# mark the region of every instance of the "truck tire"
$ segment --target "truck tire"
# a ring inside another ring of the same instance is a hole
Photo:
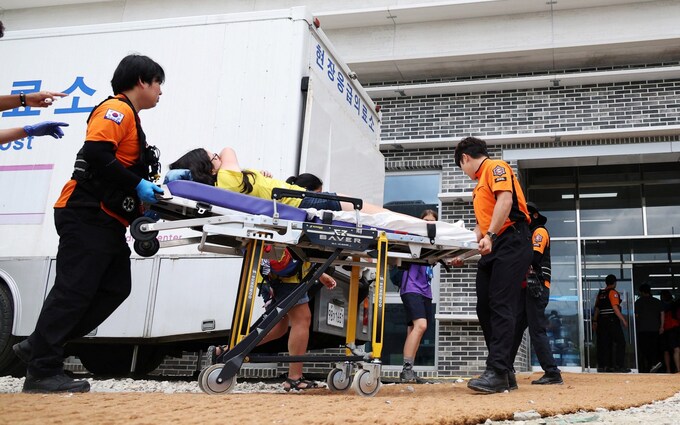
[[[134,349],[134,345],[120,344],[92,344],[79,347],[76,354],[80,359],[84,367],[91,373],[95,375],[114,377],[126,376],[131,374],[131,368]],[[156,369],[163,362],[165,355],[165,351],[159,347],[153,346],[139,346],[135,368],[133,375],[145,375]]]
[[[17,377],[25,375],[26,369],[25,365],[16,357],[13,351],[12,346],[23,339],[12,335],[14,309],[13,304],[12,295],[8,287],[0,280],[0,376],[10,375]]]

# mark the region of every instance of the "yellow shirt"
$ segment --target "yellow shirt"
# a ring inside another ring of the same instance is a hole
[[[272,199],[272,190],[275,188],[283,188],[301,191],[307,190],[300,186],[289,184],[284,181],[266,177],[256,170],[246,170],[253,172],[255,176],[253,184],[253,191],[247,194],[253,196],[260,198],[270,200]],[[243,178],[243,173],[231,170],[219,169],[217,176],[217,187],[241,193]],[[298,208],[303,199],[295,198],[282,198],[281,202]]]

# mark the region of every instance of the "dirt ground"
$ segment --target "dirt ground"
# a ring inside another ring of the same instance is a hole
[[[572,374],[564,373],[565,384],[560,386],[530,386],[530,380],[539,378],[539,374],[518,374],[519,390],[508,393],[489,395],[476,394],[466,388],[466,382],[456,383],[448,380],[432,385],[385,384],[374,398],[361,397],[352,392],[332,393],[326,389],[286,394],[233,394],[218,396],[198,394],[126,393],[96,393],[61,395],[0,394],[0,424],[178,424],[195,424],[218,423],[243,425],[250,424],[392,424],[400,423],[417,424],[481,424],[488,418],[495,420],[511,419],[516,411],[536,410],[544,416],[588,410],[603,407],[611,410],[637,406],[669,397],[680,391],[680,375],[590,374]]]

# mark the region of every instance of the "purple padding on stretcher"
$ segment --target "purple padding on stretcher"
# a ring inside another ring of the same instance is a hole
[[[177,196],[212,205],[226,208],[250,214],[272,217],[274,213],[273,204],[273,200],[267,200],[187,180],[176,180],[168,183],[167,185],[173,196]],[[280,218],[284,219],[304,222],[307,218],[307,214],[304,210],[284,204],[278,202],[277,209]]]

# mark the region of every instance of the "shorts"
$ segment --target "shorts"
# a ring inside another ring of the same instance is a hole
[[[664,332],[661,336],[662,340],[662,344],[664,351],[672,351],[676,348],[680,347],[680,327],[674,327],[672,328],[664,331]]]
[[[303,198],[298,208],[314,208],[318,210],[342,211],[342,208],[340,202],[336,200],[325,199],[308,196]],[[337,194],[333,192],[320,192],[323,194],[336,196]]]
[[[299,285],[295,283],[286,283],[278,281],[275,281],[268,284],[273,292],[273,297],[276,303],[281,301],[291,294]],[[302,297],[297,301],[295,305],[299,305],[309,303],[310,299],[307,293],[304,293]],[[265,291],[265,283],[261,287],[261,294],[266,303],[270,300],[270,295],[266,289]]]
[[[416,293],[405,293],[400,295],[402,300],[408,322],[408,326],[412,326],[415,319],[425,319],[429,322],[432,315],[432,299]]]

